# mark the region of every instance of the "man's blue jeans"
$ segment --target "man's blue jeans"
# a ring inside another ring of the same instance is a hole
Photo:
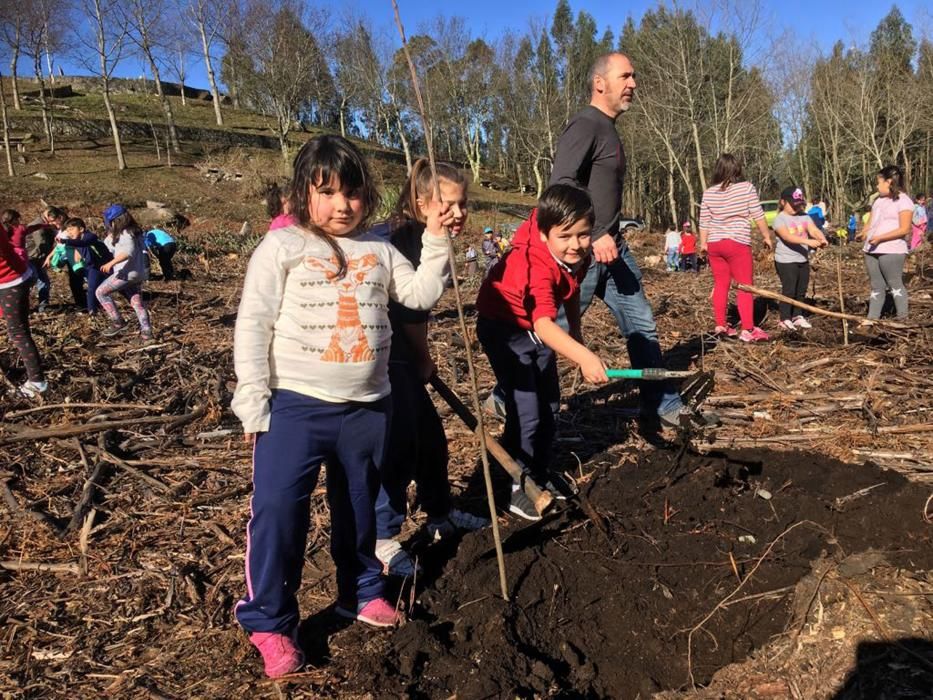
[[[616,319],[619,329],[625,338],[632,368],[637,369],[663,367],[656,325],[650,304],[644,292],[641,272],[630,250],[624,240],[617,239],[619,246],[619,258],[608,265],[592,261],[581,286],[580,300],[581,314],[585,312],[596,295],[604,301]],[[668,382],[641,382],[641,413],[648,416],[663,415],[681,408],[682,402],[678,393]],[[568,325],[562,305],[556,322],[567,331]]]

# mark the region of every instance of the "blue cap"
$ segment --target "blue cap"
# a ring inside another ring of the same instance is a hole
[[[486,227],[483,232],[484,234],[489,233],[494,233],[494,229],[491,227]]]
[[[103,218],[105,226],[109,227],[112,221],[122,215],[127,213],[126,207],[121,204],[112,204],[106,208],[103,213]]]

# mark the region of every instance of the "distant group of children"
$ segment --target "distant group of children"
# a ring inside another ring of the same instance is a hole
[[[728,295],[732,282],[751,285],[754,273],[749,220],[759,232],[766,247],[774,252],[775,269],[781,282],[781,294],[789,300],[803,303],[810,278],[810,250],[826,247],[830,243],[823,229],[827,225],[826,206],[819,197],[812,199],[809,208],[802,189],[793,185],[782,192],[779,202],[780,209],[772,224],[774,242],[754,186],[743,179],[741,164],[730,154],[723,154],[716,162],[712,186],[703,193],[700,218],[700,252],[707,255],[714,280],[712,297],[716,336],[751,342],[769,340],[768,334],[754,324],[752,294],[740,290],[736,296],[742,331],[727,323]],[[891,296],[898,319],[906,319],[908,311],[907,290],[902,278],[906,257],[922,245],[929,223],[925,196],[919,195],[916,205],[905,193],[903,173],[898,166],[888,166],[879,171],[876,179],[877,195],[859,233],[857,216],[853,212],[838,238],[840,244],[852,240],[864,241],[863,255],[871,286],[866,325],[880,318],[887,295]],[[779,327],[789,333],[812,327],[802,308],[784,300],[779,305]],[[672,237],[668,242],[668,261],[672,259]]]
[[[60,207],[47,207],[37,219],[28,225],[22,224],[20,212],[10,209],[0,214],[0,310],[6,320],[9,337],[24,363],[27,379],[18,389],[24,396],[34,397],[47,392],[48,386],[40,355],[30,331],[30,290],[36,286],[38,299],[37,313],[46,313],[49,309],[52,280],[48,270],[65,270],[75,306],[91,316],[102,310],[110,326],[100,332],[104,337],[114,337],[128,328],[114,299],[117,292],[128,300],[138,319],[141,339],[152,340],[152,330],[142,291],[149,274],[148,250],[159,260],[165,280],[173,277],[172,257],[178,247],[169,233],[158,229],[144,232],[124,205],[114,203],[102,213],[106,236],[102,239],[89,230],[82,219],[68,216]]]
[[[697,254],[697,240],[690,221],[685,221],[679,231],[675,228],[668,229],[665,234],[665,259],[667,271],[672,272],[689,270],[698,273],[699,269]]]

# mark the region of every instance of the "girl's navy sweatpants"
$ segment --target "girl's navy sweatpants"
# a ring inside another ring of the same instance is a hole
[[[250,632],[290,633],[300,621],[296,594],[300,585],[310,518],[310,499],[317,482],[322,462],[326,462],[327,493],[331,516],[331,553],[335,563],[339,602],[350,609],[383,595],[382,566],[374,556],[376,534],[374,508],[380,481],[379,473],[384,457],[391,406],[388,397],[372,403],[331,403],[286,390],[273,390],[270,400],[271,418],[269,431],[258,435],[254,447],[251,516],[247,530],[246,573],[247,595],[237,604],[236,617],[243,628]]]

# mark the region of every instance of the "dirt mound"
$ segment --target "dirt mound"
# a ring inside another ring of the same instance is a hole
[[[881,551],[890,564],[916,570],[933,565],[930,529],[920,523],[926,493],[899,474],[869,465],[854,467],[811,454],[756,451],[704,456],[688,454],[677,463],[675,453],[655,451],[638,462],[596,472],[584,491],[610,525],[609,539],[575,513],[556,514],[528,527],[505,529],[504,542],[512,603],[498,599],[497,567],[489,532],[465,538],[454,559],[435,572],[428,558],[426,576],[441,575],[417,603],[412,621],[390,638],[387,653],[370,658],[355,675],[365,688],[420,697],[493,697],[565,694],[589,697],[633,697],[685,685],[691,670],[697,683],[707,682],[717,669],[740,660],[784,630],[790,616],[794,585],[811,571],[812,562],[828,556],[837,559],[871,548]],[[754,572],[743,585],[692,637],[692,668],[687,663],[688,633]]]

